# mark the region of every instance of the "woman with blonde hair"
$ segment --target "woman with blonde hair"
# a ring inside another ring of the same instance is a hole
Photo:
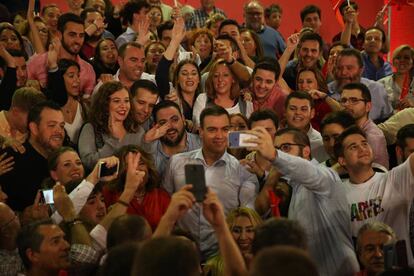
[[[248,94],[241,95],[238,81],[226,63],[224,59],[217,59],[212,65],[206,81],[206,93],[201,93],[197,98],[193,110],[193,123],[197,128],[199,125],[199,116],[204,108],[211,105],[217,105],[226,109],[229,114],[241,113],[248,118],[253,111],[253,106],[250,95]]]
[[[237,244],[245,260],[247,266],[249,266],[252,256],[251,252],[251,248],[252,242],[254,238],[254,233],[255,228],[263,223],[261,218],[255,210],[245,207],[239,207],[229,212],[227,216],[226,220],[231,232],[233,237]],[[224,266],[223,259],[220,255],[216,255],[208,260],[204,268],[205,272],[205,275],[216,276],[224,276]]]

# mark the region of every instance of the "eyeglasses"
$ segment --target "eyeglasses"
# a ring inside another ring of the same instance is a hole
[[[366,102],[366,100],[364,99],[352,97],[348,98],[341,98],[339,102],[343,105],[346,105],[344,104],[348,103],[352,105],[354,105],[358,103],[359,102]]]
[[[12,223],[14,221],[19,218],[18,217],[15,213],[15,215],[10,220],[1,226],[0,225],[0,230],[2,230]]]
[[[288,143],[284,143],[279,146],[275,146],[275,148],[284,152],[290,152],[290,151],[292,148],[292,146],[306,147],[305,146],[304,144]]]

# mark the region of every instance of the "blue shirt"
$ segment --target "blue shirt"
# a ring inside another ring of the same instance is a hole
[[[369,89],[371,94],[371,98],[372,106],[371,110],[369,113],[369,118],[374,121],[379,121],[384,120],[388,118],[392,115],[393,111],[391,104],[388,99],[388,96],[383,85],[375,81],[370,80],[365,78],[361,78],[360,82],[366,85]],[[336,81],[328,83],[329,95],[330,96],[338,101],[339,101],[340,97],[339,87]]]
[[[314,259],[319,269],[320,275],[352,275],[359,270],[359,266],[354,251],[351,235],[351,224],[349,219],[349,215],[351,211],[346,197],[345,188],[336,172],[314,161],[310,161],[278,151],[277,158],[273,161],[273,165],[288,179],[288,183],[292,188],[292,196],[289,208],[288,218],[299,222],[305,230],[307,235],[310,254]]]
[[[129,42],[133,41],[136,35],[135,31],[132,28],[128,27],[125,32],[120,35],[116,40],[116,45],[118,49],[124,44]]]
[[[376,81],[392,74],[393,73],[391,64],[389,62],[385,61],[381,58],[379,58],[379,63],[380,61],[381,67],[377,68],[371,61],[367,53],[365,52],[361,52],[362,56],[364,65],[362,77],[372,80]]]
[[[264,56],[269,57],[275,58],[275,59],[280,57],[283,53],[286,48],[286,46],[285,42],[279,32],[270,27],[266,26],[263,26],[262,30],[258,32],[257,33],[259,37],[263,47],[264,52]]]
[[[165,170],[167,164],[170,159],[170,156],[166,154],[163,150],[161,141],[160,140],[156,140],[152,145],[152,153],[154,157],[155,165],[159,174],[162,180]],[[193,151],[191,150],[199,149],[201,146],[201,142],[199,136],[191,133],[186,132],[186,146],[184,152]]]
[[[246,206],[250,208],[254,208],[254,204],[258,191],[259,184],[256,175],[250,173],[239,162],[235,157],[225,152],[222,157],[211,165],[207,165],[202,152],[201,148],[193,151],[177,154],[172,156],[166,170],[163,184],[163,188],[172,195],[186,184],[184,168],[186,164],[203,164],[205,171],[206,185],[216,192],[219,199],[223,205],[226,216],[229,211],[240,206]],[[202,214],[202,204],[196,203],[178,222],[178,226],[184,230],[190,231],[193,236],[199,241],[201,253],[205,256],[210,256],[217,251],[217,242],[213,230]]]

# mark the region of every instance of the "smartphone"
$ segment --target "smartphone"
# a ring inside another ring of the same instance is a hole
[[[191,190],[195,197],[197,202],[202,202],[205,198],[207,191],[205,176],[204,166],[200,164],[189,164],[185,165],[185,174],[186,184],[192,184],[193,186],[192,190]]]
[[[42,201],[46,204],[54,204],[53,193],[53,189],[45,189],[47,190],[42,190],[41,193],[42,197]]]
[[[249,143],[245,140],[257,138],[255,135],[243,132],[237,131],[230,131],[228,135],[228,147],[231,148],[242,148],[251,147],[255,147],[258,145],[255,143]]]
[[[384,245],[383,249],[384,255],[384,266],[386,270],[388,270],[394,268],[401,268],[408,267],[407,250],[406,241],[404,240],[400,240],[395,243],[388,244]]]
[[[119,167],[119,163],[116,165],[110,168],[106,167],[106,163],[105,162],[101,162],[99,165],[98,170],[98,174],[99,178],[103,178],[104,177],[113,175],[117,173],[118,173]]]

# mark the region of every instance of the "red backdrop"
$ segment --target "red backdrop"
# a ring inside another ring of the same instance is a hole
[[[278,0],[277,2],[283,9],[283,13],[282,22],[280,30],[284,37],[288,36],[296,30],[301,29],[301,23],[299,14],[301,9],[308,4],[314,4],[320,7],[322,11],[322,23],[321,34],[326,41],[330,41],[333,36],[340,31],[340,26],[336,19],[335,15],[332,8],[332,0]],[[411,30],[414,25],[414,7],[405,5],[398,10],[396,7],[392,6],[391,31],[391,49],[401,44],[407,44],[414,45],[414,32]],[[358,5],[360,6],[359,19],[361,25],[366,26],[370,26],[374,23],[376,14],[388,0],[358,0]],[[238,20],[240,23],[243,22],[243,5],[249,0],[216,0],[216,6],[225,10],[228,17]],[[42,3],[57,3],[64,12],[67,8],[65,0],[41,0]],[[200,7],[200,0],[178,0],[182,3],[186,3],[195,7]],[[266,6],[276,2],[273,0],[262,0],[263,5]],[[126,2],[126,0],[112,0],[113,3]],[[172,4],[174,0],[163,0],[167,4]]]

